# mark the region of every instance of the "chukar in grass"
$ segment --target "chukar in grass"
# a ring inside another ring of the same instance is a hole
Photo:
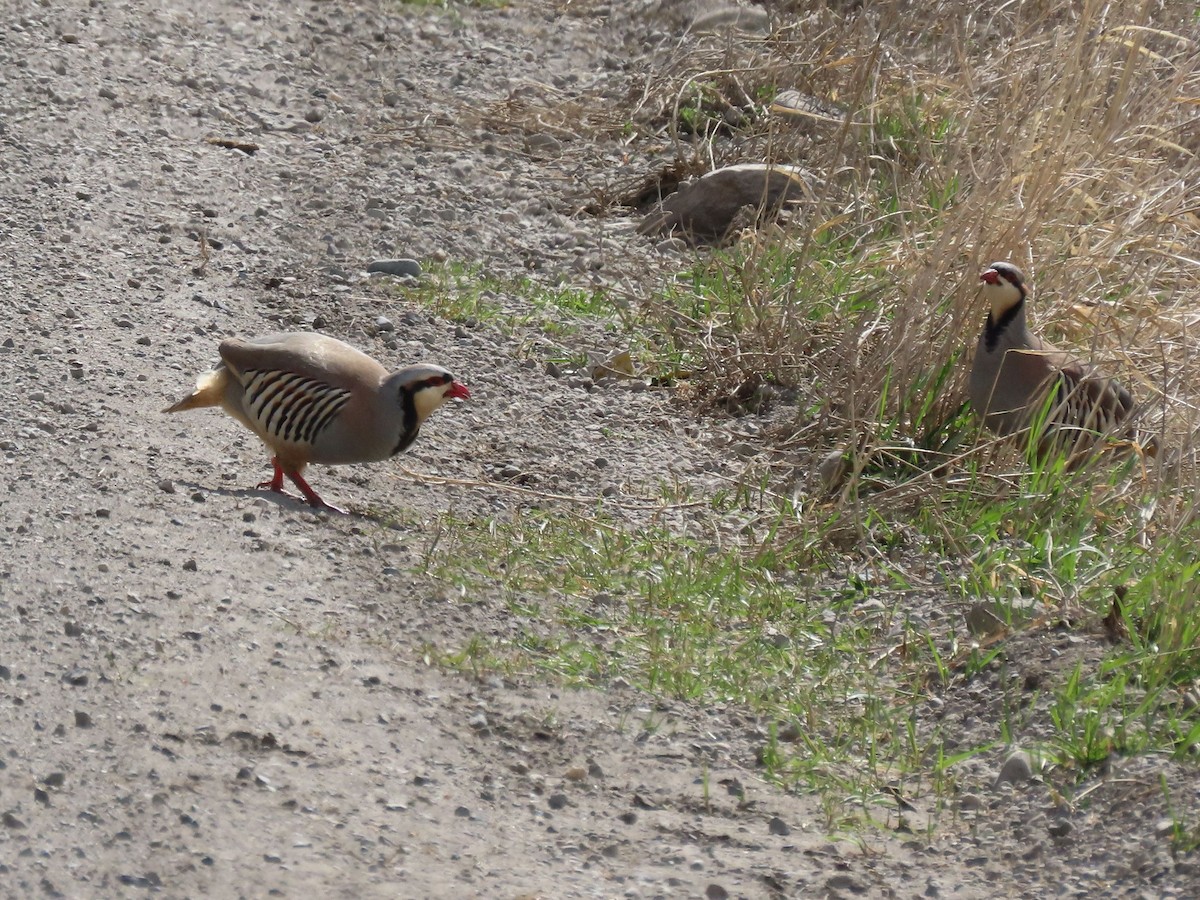
[[[382,461],[404,450],[416,439],[422,422],[449,398],[469,398],[469,390],[444,368],[430,364],[411,365],[390,374],[379,362],[340,340],[314,333],[282,333],[249,340],[230,338],[219,343],[220,365],[200,377],[193,393],[163,411],[168,413],[218,405],[261,438],[273,453],[274,477],[258,485],[284,494],[283,479],[286,474],[312,506],[344,512],[324,502],[303,478],[302,472],[309,463],[333,465]]]
[[[1129,392],[1116,381],[1097,374],[1072,355],[1054,347],[1029,331],[1026,321],[1028,286],[1022,270],[1007,262],[994,262],[979,276],[991,308],[978,344],[970,376],[969,391],[972,405],[990,430],[1002,436],[1036,428],[1036,448],[1040,454],[1090,449],[1101,435],[1110,434],[1131,437],[1130,429],[1123,427],[1133,414],[1134,404]]]

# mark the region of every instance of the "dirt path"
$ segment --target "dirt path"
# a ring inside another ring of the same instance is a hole
[[[424,648],[508,628],[501,598],[452,596],[441,584],[415,576],[439,512],[502,516],[523,501],[501,487],[412,483],[392,464],[313,472],[322,494],[371,515],[332,518],[250,488],[267,473],[267,458],[253,438],[211,410],[167,419],[158,410],[190,388],[223,335],[319,326],[388,361],[425,357],[449,366],[471,385],[475,400],[438,413],[402,466],[487,485],[505,465],[536,474],[546,489],[593,497],[615,484],[628,497],[662,479],[690,479],[702,490],[728,463],[660,393],[596,390],[543,374],[550,345],[536,334],[455,326],[409,306],[391,283],[362,274],[375,257],[477,261],[499,275],[538,270],[619,281],[657,262],[627,223],[571,219],[572,200],[597,172],[571,172],[572,158],[539,158],[478,114],[526,93],[620,83],[624,39],[643,28],[633,17],[614,23],[548,2],[517,2],[500,11],[379,4],[51,2],[0,4],[0,482],[0,611],[6,624],[0,652],[4,755],[0,759],[0,893],[6,896],[577,897],[1032,896],[1058,875],[1053,852],[1021,861],[998,820],[987,838],[952,833],[931,847],[877,832],[861,847],[827,840],[819,803],[764,786],[753,766],[762,731],[735,711],[664,705],[626,687],[596,693],[443,674],[423,661]],[[212,137],[258,144],[252,156],[207,142]]]

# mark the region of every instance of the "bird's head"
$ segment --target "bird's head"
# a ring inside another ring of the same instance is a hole
[[[984,285],[984,293],[989,301],[993,319],[999,320],[1014,307],[1025,300],[1027,295],[1025,276],[1020,269],[1008,262],[994,262],[979,275]]]
[[[439,366],[431,364],[420,364],[403,368],[392,377],[399,383],[399,389],[410,394],[417,414],[418,423],[422,422],[448,399],[471,397],[468,388],[460,382],[456,381],[449,371]]]

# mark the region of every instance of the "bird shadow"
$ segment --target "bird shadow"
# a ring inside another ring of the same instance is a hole
[[[186,480],[178,480],[174,482],[177,487],[204,494],[212,494],[226,497],[247,499],[262,498],[282,509],[297,512],[305,511],[323,514],[332,518],[353,518],[376,522],[377,516],[349,509],[345,510],[326,507],[316,507],[308,503],[304,498],[294,494],[256,487],[250,488],[233,488],[219,487]]]

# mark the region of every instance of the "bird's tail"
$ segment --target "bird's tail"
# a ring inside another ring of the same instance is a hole
[[[220,406],[230,374],[226,368],[222,367],[199,376],[195,390],[190,395],[163,410],[164,413],[173,413],[198,408]]]

